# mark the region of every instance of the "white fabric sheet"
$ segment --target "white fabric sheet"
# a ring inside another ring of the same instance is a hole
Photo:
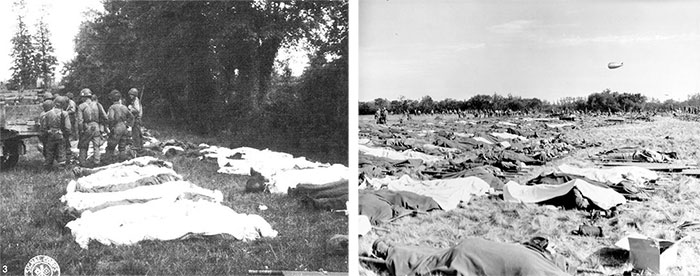
[[[382,157],[391,159],[396,160],[419,159],[423,160],[426,163],[430,164],[444,159],[443,157],[431,155],[410,150],[406,150],[401,152],[388,148],[380,148],[368,147],[364,145],[359,145],[358,149],[365,154],[373,156]]]
[[[529,140],[525,137],[518,135],[507,133],[492,132],[491,135],[502,139],[506,139],[511,140],[518,139],[522,141],[527,141]]]
[[[69,190],[67,194],[61,197],[61,201],[65,203],[68,207],[81,213],[86,210],[117,203],[126,204],[131,201],[141,201],[159,199],[169,199],[174,201],[179,197],[188,193],[200,195],[209,198],[214,202],[221,202],[223,199],[223,194],[217,190],[213,191],[199,187],[187,181],[173,181],[157,185],[143,186],[137,187],[123,191],[114,192],[86,193],[73,190]]]
[[[640,185],[648,181],[659,179],[659,175],[655,172],[645,168],[630,166],[623,166],[608,168],[581,168],[575,167],[565,164],[558,166],[558,168],[561,172],[574,175],[582,176],[586,178],[600,182],[615,184],[621,183],[625,179],[633,181],[636,184]]]
[[[624,196],[609,188],[605,188],[594,185],[580,179],[574,179],[564,184],[556,185],[543,184],[530,186],[522,185],[512,181],[505,184],[503,189],[505,201],[515,202],[536,203],[544,201],[567,194],[572,189],[576,187],[584,197],[588,198],[594,204],[606,210],[626,202]]]
[[[261,217],[257,215],[239,214],[222,204],[200,200],[196,201],[184,200],[160,199],[142,203],[114,206],[94,212],[86,211],[76,220],[69,222],[66,226],[71,229],[76,241],[82,248],[86,249],[90,241],[94,240],[106,245],[131,245],[143,240],[172,240],[181,238],[192,233],[206,235],[229,234],[237,239],[246,241],[264,237],[276,237],[278,233]]]
[[[312,184],[319,185],[339,181],[346,180],[349,173],[348,168],[340,164],[335,164],[328,167],[321,167],[306,169],[281,171],[272,176],[269,187],[271,193],[287,193],[289,188],[294,188],[299,184]]]
[[[409,175],[405,175],[398,179],[394,179],[387,177],[380,179],[374,179],[370,180],[373,186],[387,186],[389,190],[402,191],[408,191],[433,198],[439,204],[443,210],[451,210],[457,208],[461,202],[467,203],[474,196],[478,196],[485,195],[490,189],[489,184],[477,177],[471,177],[450,179],[434,180],[413,180]]]
[[[164,175],[175,180],[182,180],[181,176],[171,169],[154,165],[141,166],[135,165],[128,165],[126,166],[120,166],[100,171],[90,175],[79,178],[76,182],[77,185],[76,190],[84,192],[105,191],[116,191],[123,190],[134,187],[128,183],[134,183],[149,177],[155,177],[160,175]],[[162,184],[160,183],[152,183],[155,184]]]
[[[252,169],[260,173],[265,179],[269,179],[276,173],[286,170],[295,169],[316,168],[326,164],[312,162],[303,157],[294,158],[291,154],[271,151],[266,149],[262,150],[246,147],[231,149],[222,147],[212,146],[201,151],[206,157],[216,159],[219,166],[219,173],[243,175],[250,175],[250,170]],[[229,158],[239,152],[242,159],[235,159]]]

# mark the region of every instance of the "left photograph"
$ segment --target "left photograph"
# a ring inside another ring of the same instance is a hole
[[[0,3],[0,19],[5,27],[0,32],[0,104],[0,274],[7,275],[348,275],[348,266],[348,1],[131,1],[97,0],[75,1],[17,0]]]

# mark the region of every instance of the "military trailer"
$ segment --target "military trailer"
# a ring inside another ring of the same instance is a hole
[[[43,90],[37,89],[32,90],[16,91],[11,90],[0,91],[0,170],[14,167],[17,163],[20,155],[26,154],[26,147],[24,139],[39,136],[39,124],[38,120],[39,116],[42,111],[40,104]]]

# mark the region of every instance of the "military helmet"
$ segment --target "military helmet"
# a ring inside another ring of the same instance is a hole
[[[117,90],[115,89],[110,92],[109,96],[112,101],[117,101],[121,99],[121,93]]]
[[[67,97],[63,96],[59,96],[55,98],[54,103],[54,104],[60,108],[65,108],[68,104],[69,100]]]
[[[133,96],[137,96],[139,95],[139,91],[135,88],[131,88],[128,92],[128,95]]]
[[[83,97],[91,97],[92,95],[92,93],[90,89],[89,88],[85,88],[80,91],[80,96]]]
[[[47,100],[41,104],[42,108],[44,111],[48,111],[52,109],[53,109],[54,105],[53,101]]]
[[[74,95],[72,92],[68,92],[64,95],[70,99],[71,99],[75,96]]]
[[[45,92],[44,95],[44,99],[54,99],[54,95],[50,92]]]

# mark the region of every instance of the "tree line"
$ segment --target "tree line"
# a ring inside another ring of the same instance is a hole
[[[700,107],[700,94],[690,95],[688,100],[680,102],[673,100],[669,100],[662,102],[656,99],[647,100],[647,97],[638,93],[616,92],[607,89],[590,94],[586,97],[564,97],[552,103],[535,98],[526,98],[510,95],[504,96],[497,94],[490,95],[478,94],[466,100],[446,99],[435,101],[429,96],[422,97],[420,101],[403,98],[390,101],[381,97],[371,101],[359,103],[359,115],[373,115],[378,109],[385,108],[394,114],[408,112],[415,114],[448,113],[458,111],[535,113],[537,112],[556,113],[585,112],[599,112],[608,113],[654,111],[668,111],[691,107]]]
[[[45,13],[42,11],[41,17],[36,25],[36,30],[32,36],[25,19],[26,9],[26,4],[24,0],[18,0],[13,3],[13,7],[17,13],[17,29],[15,34],[11,40],[12,44],[12,50],[11,55],[13,62],[11,68],[12,73],[11,78],[6,85],[8,89],[14,90],[18,90],[38,88],[49,88],[53,83],[55,73],[55,69],[58,63],[54,51],[53,45],[50,39],[50,31],[44,19]]]
[[[86,86],[103,99],[111,89],[137,88],[143,92],[142,102],[147,109],[144,116],[174,123],[201,133],[218,133],[225,131],[236,133],[250,133],[251,137],[285,139],[292,142],[303,143],[309,137],[332,141],[341,149],[347,149],[348,5],[347,1],[129,1],[104,0],[104,11],[96,14],[92,20],[83,22],[75,41],[76,57],[66,65],[62,83],[66,91],[78,91]],[[277,60],[278,54],[285,47],[298,47],[306,50],[310,63],[300,76],[292,76],[289,62]]]

